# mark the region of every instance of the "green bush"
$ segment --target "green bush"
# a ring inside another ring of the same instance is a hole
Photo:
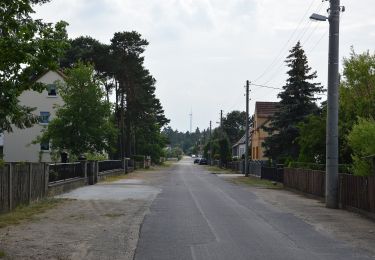
[[[139,162],[143,162],[145,158],[145,156],[141,155],[134,155],[133,154],[132,159],[134,159],[134,161]]]
[[[372,175],[372,168],[373,166],[371,160],[373,159],[367,156],[375,155],[375,123],[374,119],[367,119],[359,118],[357,124],[355,124],[353,128],[348,137],[349,145],[352,148],[353,152],[352,156],[353,160],[353,170],[355,175],[364,176]]]

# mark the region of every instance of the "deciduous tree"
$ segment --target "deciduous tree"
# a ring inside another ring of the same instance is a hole
[[[33,108],[24,106],[18,103],[18,98],[25,90],[32,90],[41,91],[46,87],[34,81],[35,77],[50,69],[57,69],[58,65],[58,60],[68,46],[66,30],[67,23],[63,22],[59,22],[54,25],[44,23],[40,20],[33,19],[30,14],[34,13],[33,5],[49,2],[45,0],[12,0],[12,1],[0,1],[0,111],[0,129],[7,131],[12,131],[12,124],[19,128],[31,127],[38,119],[32,112]]]

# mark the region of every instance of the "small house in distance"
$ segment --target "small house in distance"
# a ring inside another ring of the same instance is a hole
[[[241,158],[245,153],[246,142],[244,141],[246,140],[245,136],[246,135],[242,136],[240,140],[232,146],[232,157],[235,158]]]
[[[49,143],[33,144],[32,143],[41,133],[43,128],[47,126],[50,120],[55,117],[56,105],[63,105],[63,101],[56,86],[57,81],[64,82],[65,75],[58,71],[48,71],[40,76],[36,81],[47,85],[47,89],[40,93],[35,91],[24,91],[19,98],[20,104],[36,109],[32,112],[39,117],[39,122],[30,128],[22,129],[13,126],[13,132],[4,132],[3,143],[3,153],[4,161],[9,162],[51,162],[51,153]]]
[[[264,147],[263,149],[262,144],[265,138],[268,137],[268,133],[261,128],[268,125],[272,117],[277,110],[278,102],[256,102],[255,106],[254,119],[253,127],[251,137],[251,154],[252,160],[268,160],[268,158],[264,156]]]

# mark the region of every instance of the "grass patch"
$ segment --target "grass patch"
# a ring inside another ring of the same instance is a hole
[[[2,228],[11,225],[16,225],[22,222],[32,220],[34,219],[36,215],[44,212],[55,207],[65,201],[67,199],[62,199],[48,198],[50,199],[45,199],[31,204],[26,206],[20,206],[8,213],[2,214],[0,216],[0,228]]]
[[[225,174],[231,174],[236,172],[233,172],[227,169],[222,168],[215,166],[207,166],[205,167],[207,171],[211,172],[213,174],[218,174],[216,173]]]
[[[262,179],[249,176],[251,177],[239,177],[231,179],[231,183],[232,182],[236,184],[243,184],[256,187],[272,189],[281,189],[283,188],[283,184]]]
[[[6,255],[6,253],[4,251],[0,250],[0,258],[4,258]]]
[[[171,166],[177,162],[174,161],[166,161],[161,164],[156,167],[161,167],[166,168]]]
[[[120,180],[129,178],[129,174],[124,174],[126,173],[119,175],[107,176],[103,179],[98,182],[101,182],[109,183],[114,182]]]

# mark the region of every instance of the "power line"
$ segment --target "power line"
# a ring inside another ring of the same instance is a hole
[[[273,66],[278,60],[284,51],[284,50],[292,39],[297,31],[300,27],[306,16],[310,10],[315,0],[312,0],[308,8],[302,17],[298,25],[293,32],[287,41],[280,50],[278,54],[274,59],[269,66],[267,66],[265,70],[253,81],[256,82],[264,76]]]
[[[280,60],[279,58],[278,62],[275,62],[271,65],[277,65],[277,67],[272,68],[267,71],[267,73],[270,73],[272,74],[265,80],[263,84],[265,85],[272,81],[274,78],[274,76],[278,74],[283,65],[284,64],[282,59]],[[310,30],[312,22],[309,18],[307,21],[306,28],[303,30],[298,34],[296,39],[300,39],[298,40],[301,41],[307,32]],[[315,10],[315,12],[319,13],[322,8],[324,4],[324,2],[321,2]],[[301,23],[305,17],[308,12],[309,12],[311,8],[311,4],[308,9],[305,13],[302,19]],[[316,28],[309,34],[309,39],[314,32],[315,32]],[[294,35],[297,30],[300,26],[300,24],[299,25],[293,33],[292,35]],[[292,38],[293,37],[291,37],[287,43],[289,43]],[[263,73],[265,74],[261,76],[264,76],[266,73]],[[271,67],[273,66],[268,66]]]

